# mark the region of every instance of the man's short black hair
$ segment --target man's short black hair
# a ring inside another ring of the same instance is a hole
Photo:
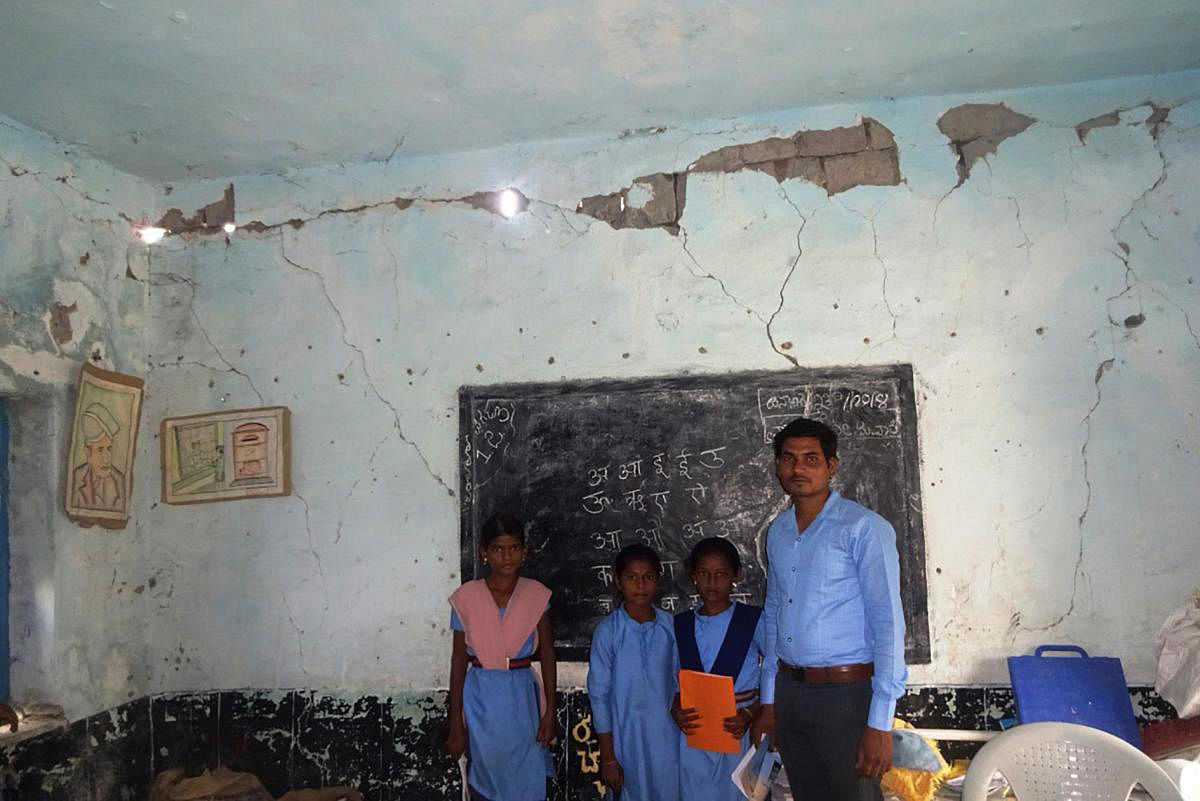
[[[787,439],[801,437],[809,437],[816,438],[819,442],[826,460],[837,458],[837,433],[823,422],[801,417],[791,421],[774,435],[773,441],[774,453],[777,458],[781,454],[784,443]]]

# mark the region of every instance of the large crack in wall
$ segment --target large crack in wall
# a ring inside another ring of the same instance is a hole
[[[660,228],[677,235],[685,204],[687,176],[691,173],[734,173],[744,170],[752,170],[771,175],[779,183],[791,179],[806,180],[823,188],[831,196],[861,185],[897,186],[903,179],[899,167],[898,151],[893,134],[886,126],[871,118],[864,118],[860,125],[820,130],[801,130],[789,137],[771,137],[753,142],[726,146],[703,155],[681,172],[655,173],[636,178],[630,186],[609,194],[591,196],[581,200],[575,211],[605,221],[614,228]]]
[[[653,173],[636,178],[631,185],[612,193],[584,197],[573,211],[607,222],[612,228],[661,229],[677,236],[686,201],[687,176],[691,173],[733,173],[748,169],[768,174],[780,182],[792,179],[805,180],[823,188],[831,196],[862,185],[895,186],[903,180],[899,165],[898,148],[890,128],[869,117],[854,126],[798,131],[790,137],[770,137],[748,143],[729,145],[706,153],[682,171]],[[514,213],[527,210],[532,200],[513,188],[448,198],[398,197],[348,208],[327,209],[308,219],[295,218],[273,224],[256,219],[239,226],[247,232],[264,233],[288,226],[298,229],[308,222],[330,215],[355,213],[393,204],[402,211],[419,201],[436,204],[460,204],[510,217],[501,210],[503,196],[511,191],[516,197]],[[170,208],[156,223],[171,235],[221,232],[225,223],[236,223],[234,184],[228,184],[222,197],[187,216],[178,208]]]

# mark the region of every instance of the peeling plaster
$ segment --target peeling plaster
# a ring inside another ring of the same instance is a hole
[[[859,125],[821,130],[801,130],[789,138],[771,137],[751,143],[722,147],[699,158],[683,172],[655,173],[636,178],[630,186],[610,194],[584,197],[573,211],[605,221],[615,228],[661,228],[677,236],[686,200],[686,181],[688,172],[736,172],[746,168],[770,174],[778,182],[797,178],[823,187],[830,196],[862,185],[893,186],[904,180],[899,169],[898,150],[891,130],[868,116]],[[255,219],[239,226],[244,233],[262,234],[288,227],[299,229],[306,224],[332,215],[355,214],[392,205],[403,211],[417,202],[432,204],[462,204],[499,215],[500,193],[513,190],[518,196],[517,212],[526,211],[533,202],[564,211],[554,204],[532,199],[516,189],[485,190],[457,197],[396,196],[390,199],[346,207],[328,208],[308,217],[294,217],[274,224]],[[178,208],[171,208],[157,223],[172,233],[212,232],[234,217],[234,187],[229,183],[222,200],[209,204],[187,219]],[[126,277],[137,280],[130,266]]]
[[[612,194],[588,197],[580,201],[576,211],[609,223],[614,228],[661,228],[677,236],[686,198],[686,173],[656,173],[635,179],[632,185]]]
[[[1115,109],[1110,112],[1088,119],[1074,126],[1081,144],[1086,144],[1088,133],[1097,128],[1118,126],[1122,121],[1122,115],[1139,108],[1146,108],[1150,110],[1150,114],[1146,118],[1144,123],[1154,139],[1158,139],[1162,131],[1167,124],[1171,108],[1148,100],[1138,106]]]
[[[860,185],[892,186],[901,183],[897,147],[891,130],[876,120],[866,116],[859,125],[821,130],[800,130],[788,138],[772,137],[751,143],[727,146],[703,155],[688,167],[688,172],[736,172],[743,169],[757,170],[772,176],[779,182],[791,179],[805,180],[825,188],[830,196]]]
[[[0,364],[6,365],[15,375],[31,379],[37,383],[64,386],[69,385],[78,366],[78,361],[47,351],[34,351],[15,345],[0,345]]]
[[[1168,123],[1168,118],[1171,108],[1159,106],[1150,102],[1152,112],[1146,121],[1146,125],[1154,139],[1158,139],[1163,129]]]
[[[88,285],[80,281],[55,278],[53,288],[55,300],[51,305],[46,317],[47,328],[54,343],[61,352],[74,352],[84,337],[91,328],[102,324],[107,315],[100,300]],[[61,321],[65,319],[65,325],[60,322],[56,331],[55,322],[56,309]]]
[[[1112,127],[1120,124],[1120,110],[1116,110],[1091,118],[1074,126],[1081,144],[1086,144],[1088,133],[1094,129],[1104,127]]]
[[[742,170],[754,170],[771,176],[779,183],[793,179],[804,180],[821,187],[831,196],[862,185],[893,186],[902,182],[895,138],[886,126],[868,117],[858,125],[821,130],[800,130],[788,138],[770,137],[753,142],[722,147],[701,156],[681,172],[652,174],[635,179],[631,186],[610,194],[587,197],[580,201],[575,211],[607,222],[614,228],[661,228],[674,235],[678,234],[685,202],[687,176],[691,173],[736,173]]]
[[[967,103],[949,109],[937,121],[938,128],[950,141],[950,146],[957,158],[958,186],[968,178],[975,162],[995,152],[1001,142],[1024,131],[1037,120],[1012,110],[1002,103],[985,104]]]
[[[224,224],[236,222],[235,195],[234,185],[230,183],[225,190],[222,198],[199,209],[190,217],[186,217],[179,208],[170,208],[155,224],[172,234],[179,234],[197,232],[211,232],[221,230]]]
[[[77,303],[66,306],[55,300],[48,311],[47,327],[52,338],[59,347],[74,339],[71,323],[71,315],[79,309]]]

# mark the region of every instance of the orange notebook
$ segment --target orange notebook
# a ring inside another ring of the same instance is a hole
[[[700,728],[686,738],[689,746],[695,749],[728,754],[739,753],[741,749],[740,742],[724,729],[724,719],[736,715],[733,680],[729,677],[682,669],[679,675],[681,708],[695,708],[700,715]]]

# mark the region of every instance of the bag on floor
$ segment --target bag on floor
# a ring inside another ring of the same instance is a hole
[[[162,772],[155,778],[150,791],[150,801],[274,801],[273,797],[265,788],[257,777],[250,773],[234,772],[222,766],[213,771],[205,771],[198,777],[185,777],[183,768],[174,768]]]
[[[1160,695],[1174,706],[1180,718],[1200,717],[1200,588],[1197,588],[1187,603],[1172,613],[1162,625],[1156,637],[1155,646],[1157,665],[1155,688]]]
[[[912,730],[912,726],[899,718],[893,720],[893,767],[882,776],[881,786],[885,796],[903,801],[931,801],[938,789],[950,772],[950,767],[942,756],[935,742],[923,738]]]

